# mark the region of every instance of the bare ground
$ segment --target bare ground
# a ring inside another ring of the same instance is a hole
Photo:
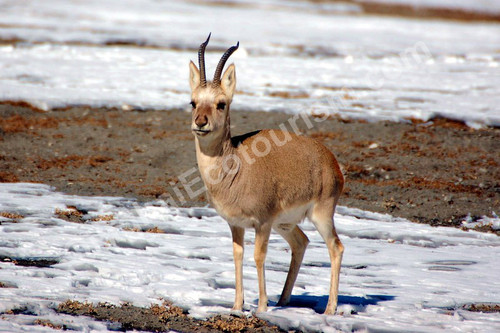
[[[285,332],[276,327],[254,316],[249,317],[232,315],[219,315],[203,320],[195,319],[187,315],[183,309],[166,302],[160,305],[152,305],[148,308],[141,308],[128,304],[124,304],[117,306],[104,303],[100,303],[96,305],[74,301],[68,301],[58,305],[57,311],[65,314],[89,316],[99,320],[110,320],[120,323],[120,330],[138,330],[158,332],[169,331],[173,330],[176,332],[198,332],[202,333],[223,332],[247,332],[274,333]]]
[[[291,131],[295,122],[302,133],[320,140],[336,155],[346,172],[346,187],[340,201],[342,205],[403,217],[416,222],[438,225],[460,227],[463,219],[468,215],[475,219],[482,216],[490,216],[500,208],[500,129],[491,128],[474,130],[459,122],[439,118],[427,124],[412,120],[407,123],[349,121],[333,118],[322,121],[315,118],[308,119],[315,127],[311,127],[304,118],[294,119],[289,114],[257,112],[232,111],[233,135],[263,128],[276,128],[283,123]],[[135,197],[141,200],[172,199],[181,206],[206,205],[206,197],[202,195],[190,198],[183,185],[198,178],[192,135],[190,131],[190,114],[180,110],[144,111],[127,111],[111,109],[95,109],[84,107],[46,112],[39,111],[22,104],[4,103],[0,107],[0,182],[40,182],[55,186],[57,190],[73,194]],[[193,182],[191,190],[200,189],[201,182]]]
[[[285,332],[276,326],[254,316],[248,316],[241,314],[216,315],[205,320],[197,319],[189,316],[185,310],[166,301],[161,304],[153,304],[149,307],[138,307],[131,304],[125,303],[118,306],[106,303],[91,304],[70,300],[61,303],[55,308],[55,312],[77,316],[88,316],[100,321],[108,321],[108,328],[113,331],[129,331],[172,332],[189,333],[194,332],[201,333],[234,332],[275,333]],[[72,328],[46,319],[37,319],[33,321],[33,325],[48,327],[54,330],[67,330]],[[22,314],[33,315],[28,308],[15,308],[4,313],[10,315]],[[292,333],[300,331],[289,331]]]

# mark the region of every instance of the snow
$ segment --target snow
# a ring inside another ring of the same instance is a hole
[[[385,17],[354,15],[352,5],[294,1],[237,1],[227,5],[205,2],[109,0],[105,2],[95,0],[83,1],[56,0],[19,2],[13,0],[0,3],[0,39],[22,41],[13,45],[0,46],[0,100],[25,100],[43,109],[80,105],[102,106],[144,109],[185,108],[190,100],[187,78],[189,59],[196,60],[197,48],[210,31],[213,37],[207,50],[207,63],[210,76],[223,50],[240,40],[240,49],[230,58],[236,63],[238,75],[238,91],[233,104],[233,110],[256,110],[338,114],[343,117],[377,120],[384,119],[403,121],[409,117],[427,120],[439,116],[462,120],[471,126],[500,125],[500,53],[500,25],[495,23],[419,20]],[[488,2],[474,2],[476,7],[495,9]]]
[[[362,0],[359,2],[368,2],[388,4],[405,5],[410,5],[416,8],[442,8],[468,11],[472,12],[485,13],[500,13],[500,3],[495,0],[462,0],[458,1],[454,0]]]
[[[231,58],[237,65],[238,86],[232,109],[338,114],[342,117],[402,121],[409,117],[427,120],[438,115],[465,121],[470,126],[500,125],[500,25],[495,23],[418,20],[360,15],[356,4],[297,1],[221,1],[45,0],[5,0],[0,2],[0,100],[24,100],[42,109],[81,105],[143,109],[185,108],[189,104],[188,62],[195,59],[198,46],[211,31],[213,36],[206,53],[209,78],[223,50],[240,40],[240,48]],[[24,215],[17,221],[0,216],[0,257],[54,260],[56,264],[43,268],[17,266],[10,262],[0,262],[0,282],[9,288],[0,288],[0,312],[25,306],[31,314],[0,315],[0,331],[48,332],[49,328],[32,325],[36,319],[46,319],[79,331],[109,331],[117,328],[112,324],[57,314],[52,308],[69,299],[92,302],[129,303],[144,307],[168,298],[198,318],[230,311],[234,294],[234,278],[231,241],[227,224],[210,208],[171,208],[161,201],[143,204],[127,198],[68,196],[42,184],[0,184],[0,211]],[[500,314],[469,313],[461,306],[472,303],[500,302],[500,241],[496,235],[413,224],[406,220],[339,206],[335,223],[346,248],[341,274],[339,316],[323,316],[317,313],[326,307],[329,278],[328,254],[320,237],[308,221],[303,226],[311,241],[295,288],[291,308],[274,307],[285,279],[289,259],[288,246],[278,235],[271,236],[266,275],[271,307],[262,317],[287,329],[322,331],[492,332],[500,330]],[[253,231],[248,231],[244,270],[246,311],[257,309],[257,279],[252,257]],[[446,1],[445,6],[469,10],[499,12],[496,1],[459,1]],[[87,212],[83,225],[63,220],[55,212],[73,205]],[[496,216],[475,221],[471,218],[462,222],[467,229],[487,225],[500,229],[500,219]],[[157,227],[165,233],[132,232]],[[95,217],[112,215],[113,219],[91,221]],[[424,6],[438,4],[438,0],[426,0]]]
[[[197,317],[205,317],[215,313],[230,312],[234,295],[234,279],[231,239],[227,225],[211,208],[172,208],[161,202],[141,203],[125,198],[72,196],[56,192],[46,184],[0,184],[0,211],[24,215],[17,222],[4,217],[0,226],[0,256],[18,259],[53,259],[57,264],[43,268],[18,266],[10,262],[0,262],[0,281],[11,288],[0,288],[0,313],[15,308],[27,307],[29,315],[0,315],[0,331],[48,331],[47,327],[33,326],[34,319],[48,319],[55,324],[65,324],[69,329],[105,331],[117,328],[88,318],[77,318],[55,313],[53,308],[65,300],[114,303],[130,302],[138,306],[147,306],[168,298]],[[500,302],[500,241],[496,235],[448,228],[437,228],[411,223],[403,219],[339,206],[334,220],[346,249],[342,265],[338,315],[326,316],[316,313],[326,306],[329,281],[329,262],[326,248],[312,224],[306,221],[302,226],[311,241],[294,290],[291,307],[275,307],[285,279],[290,255],[285,241],[274,233],[271,237],[266,268],[267,287],[271,303],[270,311],[260,316],[287,329],[302,329],[308,331],[367,331],[430,332],[443,331],[466,332],[490,332],[500,330],[500,313],[475,313],[464,310],[462,304]],[[253,231],[248,231],[244,264],[245,310],[256,310],[258,292],[255,268],[252,257]],[[67,210],[70,205],[86,212],[85,223],[68,222],[58,217],[56,210]],[[128,229],[146,230],[154,227],[161,229],[164,233],[133,232]],[[112,220],[94,218],[113,215]],[[494,217],[488,223],[499,223],[499,218]]]
[[[493,218],[487,217],[485,216],[476,221],[473,221],[470,215],[463,221],[462,222],[463,227],[471,229],[479,227],[489,226],[490,227],[494,230],[500,230],[500,220],[496,214],[495,215],[494,213]]]

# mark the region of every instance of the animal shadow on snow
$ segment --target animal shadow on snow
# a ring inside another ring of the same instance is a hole
[[[351,314],[355,314],[360,312],[364,312],[368,305],[376,305],[381,302],[394,300],[396,296],[386,295],[366,295],[365,297],[355,296],[350,296],[338,295],[338,311],[342,312],[344,306],[348,306],[346,310],[350,311]],[[319,313],[323,313],[326,308],[328,300],[328,295],[320,296],[316,296],[304,294],[305,295],[292,295],[290,302],[286,307],[310,308]],[[276,302],[270,302],[270,305],[276,306]]]

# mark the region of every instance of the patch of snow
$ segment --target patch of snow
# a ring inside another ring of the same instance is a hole
[[[87,1],[48,0],[43,2],[27,0],[22,2],[6,1],[2,3],[0,13],[0,39],[28,41],[0,47],[0,100],[25,100],[43,109],[73,105],[109,106],[124,108],[185,108],[189,101],[188,61],[197,57],[196,50],[208,33],[212,31],[212,39],[207,51],[207,65],[209,77],[223,50],[239,40],[241,46],[232,59],[238,67],[238,89],[232,109],[338,114],[343,117],[398,121],[410,117],[427,120],[438,115],[465,121],[470,126],[500,125],[500,75],[499,62],[500,26],[494,23],[460,22],[349,15],[344,11],[335,12],[325,11],[314,2],[261,1],[257,2],[239,1],[232,5],[174,1],[133,1],[129,0]],[[120,43],[160,47],[158,49],[120,45]]]
[[[495,213],[493,218],[489,217],[483,217],[475,221],[469,216],[462,222],[462,226],[465,228],[470,229],[479,228],[487,226],[491,227],[494,230],[500,230],[500,219]]]
[[[215,313],[230,312],[234,295],[234,271],[230,233],[226,223],[210,208],[172,208],[161,202],[141,204],[125,198],[72,196],[56,192],[44,184],[0,184],[0,211],[24,215],[17,221],[2,220],[0,227],[0,256],[18,259],[46,259],[55,263],[47,267],[22,267],[10,262],[0,262],[0,281],[11,288],[0,288],[0,313],[15,308],[27,308],[27,313],[20,315],[1,315],[0,330],[46,332],[47,328],[32,325],[35,319],[49,319],[56,324],[63,324],[72,329],[105,331],[117,328],[85,318],[77,318],[56,314],[52,309],[65,300],[118,303],[130,302],[138,306],[147,306],[164,298],[186,308],[196,317],[205,317]],[[311,241],[296,284],[290,307],[275,307],[285,279],[290,255],[286,242],[274,233],[271,237],[266,268],[267,287],[270,298],[270,311],[260,316],[287,329],[302,329],[306,331],[332,331],[395,330],[400,332],[473,331],[483,332],[500,330],[500,314],[472,313],[463,309],[462,305],[472,303],[500,302],[500,241],[496,235],[449,228],[436,228],[386,216],[340,206],[334,220],[346,249],[340,279],[339,316],[325,316],[317,314],[326,307],[329,281],[329,261],[326,247],[311,223],[305,222],[302,226]],[[246,310],[255,310],[258,296],[257,277],[252,257],[253,231],[248,231],[244,268]],[[54,211],[72,206],[87,212],[85,224],[61,220]],[[147,230],[156,226],[162,233],[133,232],[127,230]],[[114,215],[112,220],[91,219],[103,215]],[[498,224],[496,216],[488,221]]]

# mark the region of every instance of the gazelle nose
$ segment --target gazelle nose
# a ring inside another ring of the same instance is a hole
[[[206,124],[207,126],[208,121],[207,117],[204,115],[198,115],[195,119],[195,123],[198,128],[203,128]]]

